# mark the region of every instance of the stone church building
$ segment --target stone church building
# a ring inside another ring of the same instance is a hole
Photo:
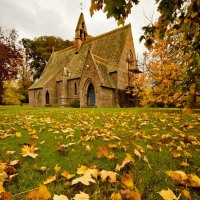
[[[133,105],[134,100],[129,89],[133,89],[134,77],[138,70],[130,24],[103,34],[95,37],[93,37],[88,34],[83,14],[81,12],[76,28],[74,46],[52,53],[46,66],[41,76],[29,89],[29,104],[32,106],[74,106],[75,104],[81,107],[123,107]]]

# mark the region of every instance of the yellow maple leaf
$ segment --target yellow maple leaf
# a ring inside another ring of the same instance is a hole
[[[95,181],[92,177],[90,173],[84,173],[83,176],[80,177],[75,179],[72,181],[72,185],[76,184],[80,182],[85,185],[90,185],[90,182],[95,183]]]
[[[41,200],[39,199],[45,200],[49,200],[51,198],[51,194],[48,189],[45,185],[41,185],[40,184],[39,189],[31,191],[30,193],[26,195],[26,199],[37,200]]]
[[[122,200],[122,198],[120,193],[113,193],[110,198],[110,200]]]
[[[43,182],[44,185],[45,183],[45,185],[50,183],[56,180],[56,175],[48,177],[46,181]]]
[[[184,184],[184,182],[187,178],[187,174],[186,176],[185,172],[181,171],[166,171],[166,174],[169,176],[175,181],[180,184]]]
[[[109,182],[113,183],[116,182],[116,176],[119,175],[115,172],[111,171],[102,170],[100,173],[101,178],[103,182],[105,182],[107,178],[108,176],[109,178]]]
[[[23,157],[25,157],[29,156],[33,158],[35,158],[39,155],[35,153],[36,152],[34,151],[38,149],[33,146],[25,145],[21,148],[21,153]]]
[[[61,175],[68,179],[70,179],[76,175],[74,174],[70,174],[68,171],[64,170],[62,174],[61,172]]]
[[[74,198],[72,199],[75,200],[89,200],[89,195],[85,193],[80,191],[80,194],[76,194]]]
[[[127,186],[129,188],[133,188],[134,186],[133,180],[133,176],[131,172],[127,173],[121,176],[121,180],[123,184]]]
[[[168,190],[162,190],[159,192],[157,193],[160,194],[161,197],[165,200],[177,200],[178,199],[171,189],[168,188]]]

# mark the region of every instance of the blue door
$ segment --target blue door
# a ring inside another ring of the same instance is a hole
[[[91,83],[88,88],[88,106],[95,106],[95,92],[94,87]]]

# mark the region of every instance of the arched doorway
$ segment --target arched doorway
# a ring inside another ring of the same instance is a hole
[[[48,91],[47,90],[45,97],[46,104],[50,104],[50,96]]]
[[[95,106],[95,92],[94,87],[92,83],[90,83],[88,87],[87,98],[87,106],[93,106],[91,107]]]

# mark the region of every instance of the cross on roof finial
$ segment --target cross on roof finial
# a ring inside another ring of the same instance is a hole
[[[81,9],[81,13],[83,10],[83,3],[80,3]]]

